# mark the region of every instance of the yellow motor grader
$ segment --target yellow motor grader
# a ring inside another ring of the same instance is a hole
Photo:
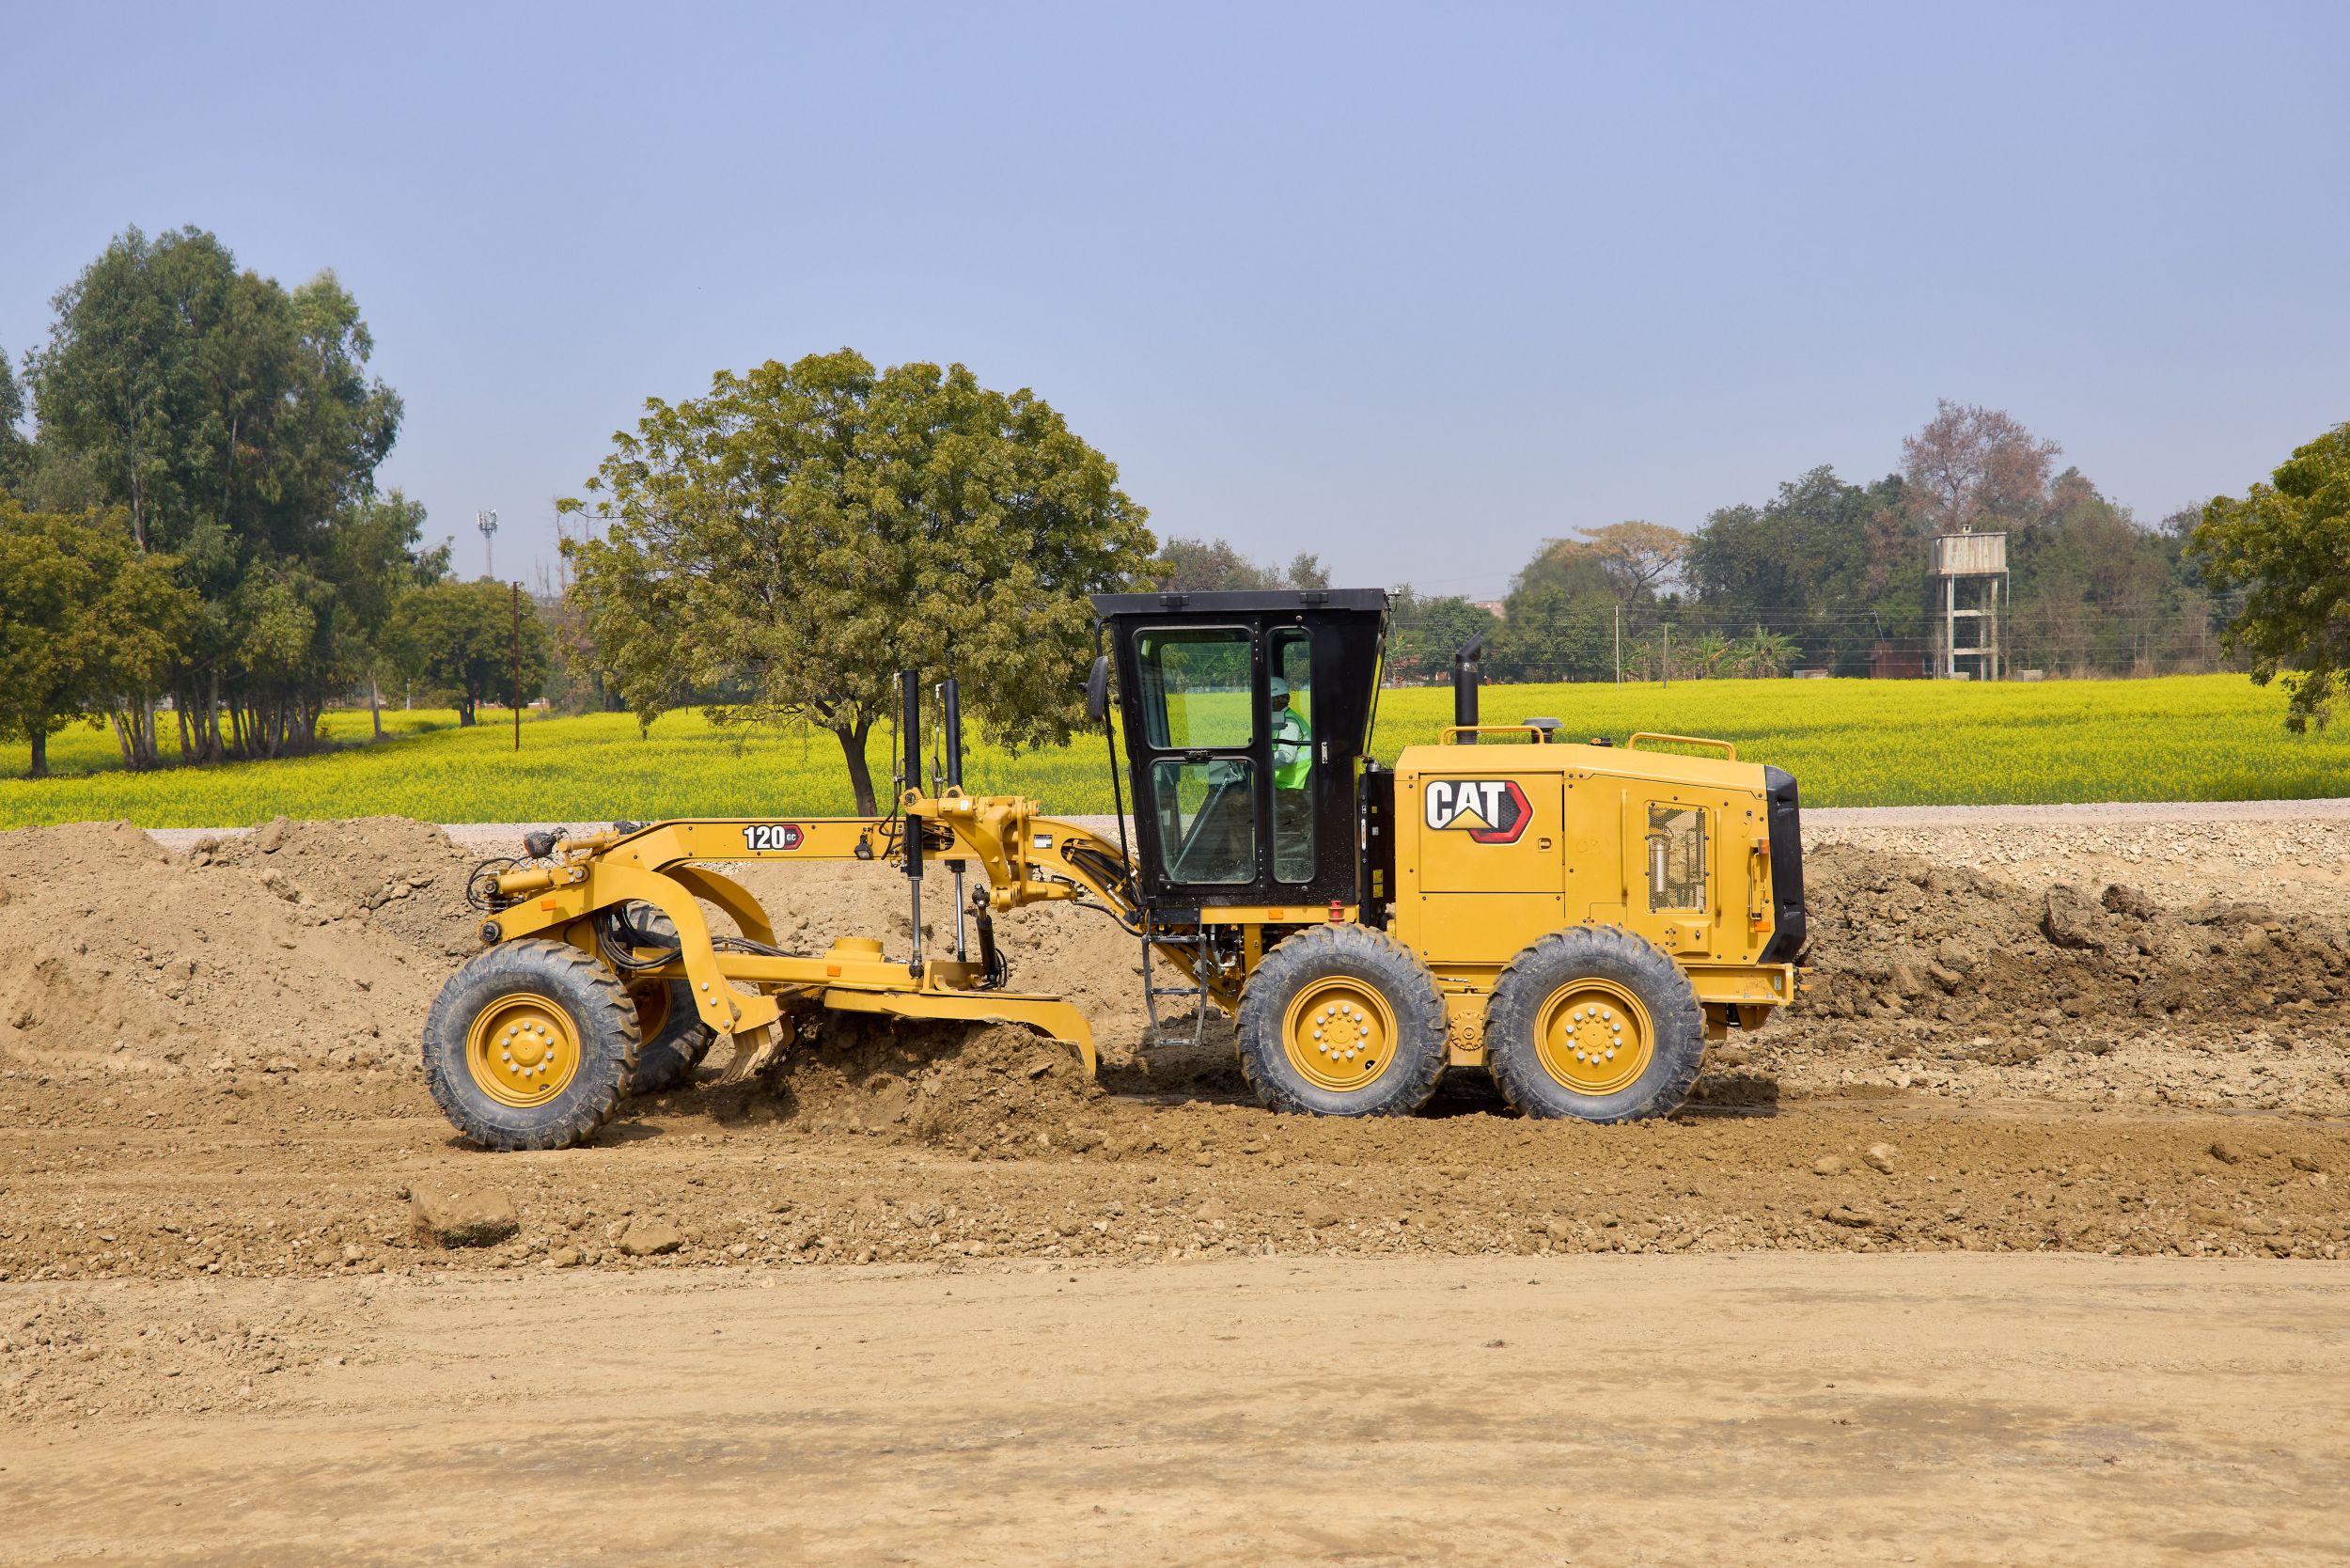
[[[433,1096],[464,1136],[492,1149],[560,1148],[589,1137],[627,1093],[675,1085],[722,1041],[736,1076],[774,1061],[822,1010],[1021,1025],[1067,1043],[1094,1069],[1091,1027],[1065,998],[1012,989],[993,915],[1044,901],[1103,909],[1140,944],[1143,995],[1155,1035],[1187,1004],[1195,1036],[1210,1007],[1235,1016],[1241,1068],[1262,1103],[1277,1110],[1346,1116],[1410,1114],[1427,1101],[1447,1065],[1483,1066],[1522,1114],[1607,1122],[1670,1112],[1693,1084],[1707,1043],[1792,1000],[1805,929],[1796,782],[1781,770],[1740,762],[1729,743],[1638,733],[1622,745],[1562,743],[1556,720],[1480,725],[1476,644],[1454,659],[1454,724],[1383,768],[1369,754],[1388,614],[1384,589],[1101,595],[1087,712],[1110,735],[1115,839],[1015,797],[964,792],[959,693],[951,678],[939,687],[945,766],[924,785],[920,677],[901,676],[902,788],[887,816],[680,819],[576,835],[529,834],[523,857],[484,863],[470,885],[485,949],[446,982],[425,1025],[424,1058]],[[868,860],[908,878],[915,917],[906,951],[852,933],[817,951],[786,951],[756,899],[715,867],[732,861]],[[934,870],[953,876],[958,897],[952,951],[925,949],[920,888]]]

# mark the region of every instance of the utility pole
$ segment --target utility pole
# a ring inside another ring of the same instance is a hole
[[[519,752],[521,737],[521,713],[519,635],[521,583],[517,581],[511,585],[511,653],[513,713],[513,749]]]
[[[485,579],[494,580],[494,556],[492,537],[498,528],[498,514],[495,510],[477,510],[476,526],[484,539],[485,557]]]
[[[1666,623],[1663,629],[1663,687],[1669,689],[1670,660],[1669,650],[1670,623]]]
[[[1620,686],[1622,682],[1621,651],[1622,629],[1622,606],[1620,603],[1614,608],[1614,676],[1615,683]]]

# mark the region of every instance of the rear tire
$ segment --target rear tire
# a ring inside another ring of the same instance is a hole
[[[1502,973],[1487,1006],[1484,1040],[1489,1069],[1507,1102],[1528,1118],[1615,1122],[1670,1114],[1684,1103],[1699,1074],[1704,1048],[1703,1013],[1685,972],[1651,942],[1618,927],[1580,927],[1545,935],[1522,952]]]
[[[1445,1007],[1432,974],[1418,957],[1384,932],[1350,924],[1318,926],[1280,943],[1249,978],[1238,1014],[1238,1051],[1243,1074],[1261,1103],[1277,1111],[1349,1117],[1411,1115],[1429,1099],[1447,1062],[1449,1028]]]
[[[714,1042],[714,1031],[698,1018],[689,981],[680,979],[641,982],[630,989],[631,1001],[637,1012],[641,1041],[630,1090],[634,1096],[662,1092],[687,1082]]]
[[[478,953],[447,980],[430,1011],[424,1033],[423,1057],[430,1092],[455,1127],[471,1141],[494,1151],[550,1150],[584,1143],[612,1116],[634,1070],[639,1043],[637,1011],[613,970],[572,944],[544,938],[520,938]]]

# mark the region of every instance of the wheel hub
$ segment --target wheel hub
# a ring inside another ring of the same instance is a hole
[[[1538,1027],[1538,1055],[1545,1071],[1562,1086],[1580,1094],[1602,1095],[1616,1092],[1637,1079],[1648,1066],[1653,1048],[1653,1036],[1647,1011],[1629,991],[1605,980],[1584,979],[1568,983],[1544,1005]]]
[[[1361,1089],[1378,1078],[1389,1065],[1397,1031],[1392,1011],[1374,986],[1349,977],[1331,977],[1313,981],[1302,989],[1284,1014],[1283,1040],[1288,1061],[1300,1075],[1320,1088],[1340,1091]]]
[[[670,1009],[670,987],[665,980],[646,985],[636,990],[631,996],[638,1017],[640,1040],[649,1043],[656,1039],[666,1025]]]
[[[577,1033],[564,1009],[548,998],[526,994],[500,997],[482,1010],[468,1032],[468,1064],[477,1085],[491,1097],[509,1105],[527,1106],[544,1103],[566,1088],[578,1072],[582,1053]]]

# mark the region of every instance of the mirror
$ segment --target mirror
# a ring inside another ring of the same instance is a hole
[[[1109,661],[1107,654],[1100,654],[1093,663],[1087,682],[1086,711],[1089,722],[1099,723],[1106,717],[1108,698]]]

